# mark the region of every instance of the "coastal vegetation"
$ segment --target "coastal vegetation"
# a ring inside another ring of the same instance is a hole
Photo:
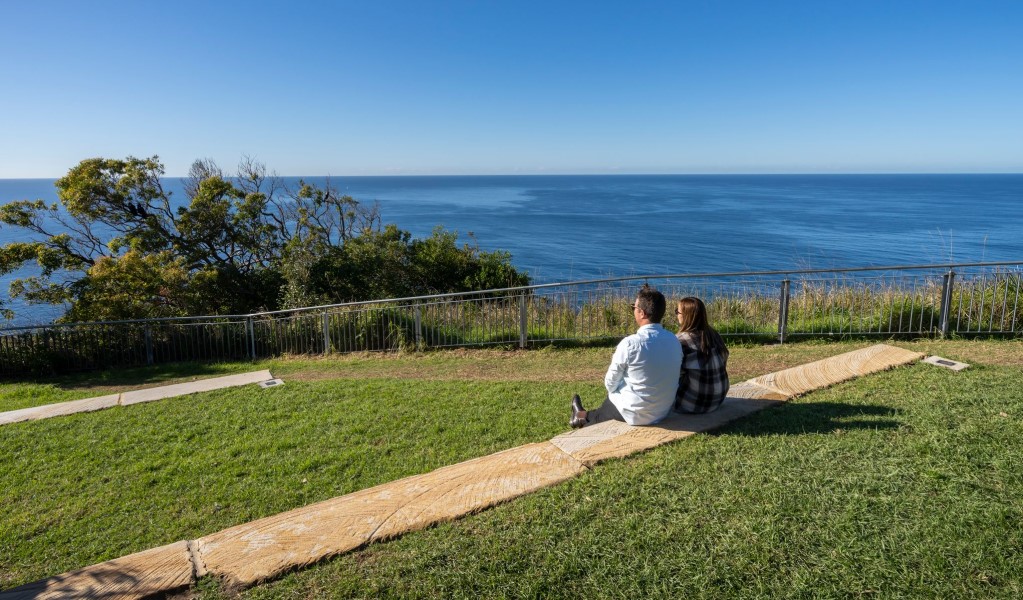
[[[229,319],[213,318],[138,323],[84,324],[72,327],[14,331],[0,337],[0,375],[10,376],[191,360],[206,362],[307,354],[317,355],[366,351],[406,351],[454,347],[502,346],[605,343],[624,337],[634,325],[629,307],[634,281],[588,287],[572,285],[506,293],[474,293],[463,296],[387,303],[368,303]],[[910,286],[836,279],[791,280],[783,331],[785,339],[974,336],[994,335],[1017,336],[1023,331],[1023,306],[1020,301],[1023,279],[1016,270],[959,278],[947,301],[947,332],[942,327],[943,288],[941,278],[931,278]],[[672,300],[691,294],[705,297],[712,322],[730,341],[777,341],[780,336],[781,301],[776,281],[756,287],[695,288],[667,280],[658,284]],[[675,328],[674,311],[667,311],[665,326]]]
[[[711,434],[695,436],[631,458],[609,461],[570,481],[473,516],[357,551],[241,593],[246,598],[345,597],[696,597],[755,596],[1018,597],[1023,590],[1023,535],[1014,524],[1020,521],[1023,401],[1014,391],[1023,373],[1023,341],[934,340],[899,343],[908,348],[973,364],[960,374],[921,363],[834,386],[737,422]],[[211,365],[186,364],[65,376],[42,383],[0,383],[0,397],[29,402],[59,401],[253,368],[268,368],[286,384],[265,390],[222,390],[146,404],[0,427],[0,590],[172,541],[194,538],[236,524],[564,432],[571,393],[596,402],[608,348],[544,349],[528,352],[485,350],[339,356]],[[734,345],[729,363],[733,382],[861,347],[870,342],[802,342],[778,346]],[[234,596],[207,579],[191,593],[210,600]]]
[[[174,198],[165,187],[164,168],[157,157],[83,160],[55,183],[60,203],[48,205],[41,200],[15,200],[0,206],[0,226],[18,228],[28,239],[0,246],[0,274],[12,273],[29,264],[35,265],[35,272],[10,283],[10,296],[30,303],[68,306],[60,322],[72,322],[243,313],[358,300],[527,285],[529,278],[511,266],[509,253],[482,251],[474,241],[459,245],[457,233],[438,228],[428,237],[419,240],[394,224],[384,224],[378,208],[338,192],[329,181],[322,187],[301,181],[294,190],[255,160],[244,159],[232,177],[210,160],[196,160],[183,184],[185,199]]]

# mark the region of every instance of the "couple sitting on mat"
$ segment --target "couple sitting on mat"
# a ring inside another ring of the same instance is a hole
[[[578,395],[573,396],[571,427],[576,428],[610,420],[623,421],[631,425],[647,425],[657,423],[674,410],[686,413],[703,413],[715,410],[722,402],[729,388],[726,366],[728,351],[720,335],[709,325],[704,303],[696,297],[686,297],[679,301],[676,310],[680,332],[675,336],[663,328],[660,323],[666,310],[666,298],[655,289],[645,284],[640,290],[633,305],[633,314],[639,330],[621,341],[616,348],[604,380],[608,395],[602,405],[592,410],[585,410]]]

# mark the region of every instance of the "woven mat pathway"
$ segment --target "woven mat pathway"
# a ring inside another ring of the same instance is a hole
[[[0,425],[31,420],[37,420],[83,412],[89,412],[119,406],[125,406],[175,397],[188,394],[268,381],[273,378],[269,370],[251,372],[138,390],[98,397],[32,407],[10,411],[0,412]]]
[[[708,415],[672,416],[656,426],[632,427],[620,422],[608,422],[558,435],[548,442],[529,444],[232,527],[193,541],[178,542],[53,577],[0,593],[0,600],[64,598],[134,599],[187,587],[198,578],[208,574],[221,577],[234,586],[247,586],[362,546],[466,515],[575,476],[605,459],[625,456],[717,427],[809,391],[921,359],[923,354],[881,344],[759,377],[734,385],[722,408]]]

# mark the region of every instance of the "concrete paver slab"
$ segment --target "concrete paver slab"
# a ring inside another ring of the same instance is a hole
[[[39,406],[4,412],[0,413],[0,425],[30,420],[36,420],[82,412],[89,412],[112,407],[118,404],[119,394],[85,399]]]
[[[33,407],[4,412],[0,412],[0,425],[30,420],[36,420],[82,412],[94,411],[119,405],[130,405],[188,394],[262,382],[273,379],[269,370],[252,372],[169,385],[92,398]]]
[[[182,395],[262,382],[273,378],[269,370],[262,370],[253,372],[200,380],[126,392],[122,394],[120,404],[125,406],[140,403],[169,398]]]
[[[922,360],[923,362],[952,370],[957,372],[965,369],[969,367],[969,364],[944,358],[937,356],[929,356]]]
[[[193,567],[186,542],[182,541],[130,555],[29,584],[0,593],[0,600],[43,600],[56,599],[125,600],[142,598],[187,587],[193,580]]]

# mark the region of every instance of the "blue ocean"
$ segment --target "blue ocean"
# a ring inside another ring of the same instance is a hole
[[[514,265],[528,272],[537,283],[631,275],[801,269],[1012,260],[1023,260],[1023,175],[930,175],[632,175],[343,177],[330,180],[335,187],[363,202],[378,203],[385,223],[394,223],[418,236],[426,236],[437,226],[458,232],[466,242],[471,234],[482,249],[509,251]],[[21,199],[57,200],[52,180],[0,180],[0,202]],[[59,309],[12,304],[19,314],[17,323],[42,323],[59,315]],[[0,225],[0,244],[29,239],[24,232]],[[0,298],[6,299],[10,275],[0,278]],[[184,201],[179,179],[165,182]],[[307,181],[322,184],[324,178],[308,177]]]

